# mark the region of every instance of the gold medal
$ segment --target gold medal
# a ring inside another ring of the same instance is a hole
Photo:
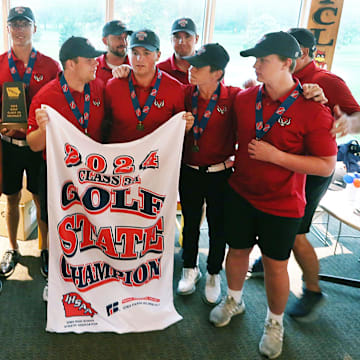
[[[142,131],[144,130],[144,126],[142,122],[139,122],[136,127],[137,130]]]
[[[195,152],[199,152],[199,147],[195,142],[192,148],[192,151]]]

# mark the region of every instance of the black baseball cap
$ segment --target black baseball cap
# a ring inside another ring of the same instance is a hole
[[[13,7],[15,8],[11,8],[8,15],[7,22],[10,22],[17,19],[25,19],[29,21],[31,21],[35,23],[35,18],[33,13],[31,9],[27,7]]]
[[[199,50],[196,51],[195,55],[191,56],[187,56],[182,59],[186,60],[193,66],[199,68],[204,67],[209,65],[217,67],[220,69],[224,69],[229,61],[229,56],[227,52],[220,44],[216,43],[211,43],[203,45]]]
[[[67,60],[76,58],[77,57],[92,58],[96,58],[104,53],[103,51],[99,51],[95,49],[88,39],[81,37],[76,37],[72,36],[64,42],[60,49],[59,56],[60,61],[63,62]]]
[[[183,31],[191,35],[197,35],[196,26],[192,19],[188,18],[181,18],[176,20],[175,20],[172,26],[171,33],[172,34]]]
[[[118,20],[113,20],[108,22],[104,25],[102,33],[103,33],[103,37],[107,37],[109,35],[120,35],[125,32],[129,35],[130,35],[134,32],[132,31],[127,29],[125,24],[122,21]]]
[[[252,56],[257,57],[262,57],[270,55],[275,54],[289,58],[295,59],[301,57],[301,50],[299,44],[295,38],[287,32],[280,31],[269,33],[264,35],[253,48],[246,50],[240,52],[240,55],[244,57]]]
[[[131,34],[130,43],[129,47],[131,48],[138,47],[143,47],[150,51],[158,51],[160,48],[160,40],[158,36],[152,31],[148,29],[142,29]]]
[[[295,37],[299,44],[305,48],[309,48],[312,52],[316,50],[316,39],[313,33],[309,30],[305,28],[292,28],[288,30],[288,33]]]

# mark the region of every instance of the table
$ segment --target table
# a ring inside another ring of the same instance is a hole
[[[349,235],[342,235],[341,232],[343,223],[355,229],[360,231],[360,211],[357,212],[360,207],[360,189],[354,187],[351,183],[343,190],[338,191],[328,190],[318,206],[328,214],[326,229],[325,242],[327,239],[328,235],[329,215],[339,220],[339,227],[336,242],[335,251],[340,238]],[[323,274],[319,274],[319,279],[325,281],[336,283],[348,286],[356,287],[360,288],[360,280]]]

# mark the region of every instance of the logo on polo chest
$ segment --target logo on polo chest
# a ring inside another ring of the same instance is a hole
[[[160,108],[164,107],[164,100],[159,100],[155,99],[154,101],[154,105],[158,108],[160,109]]]
[[[221,105],[217,105],[217,110],[220,114],[224,115],[225,111],[226,113],[227,111],[228,110],[226,105],[222,105],[221,107]]]
[[[282,127],[287,126],[291,124],[291,119],[290,117],[282,116],[278,119],[278,122]]]
[[[41,74],[34,74],[33,77],[35,81],[39,82],[43,80],[44,78],[45,77]]]

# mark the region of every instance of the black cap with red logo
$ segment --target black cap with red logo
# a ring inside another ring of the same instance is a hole
[[[152,31],[148,29],[143,29],[132,33],[130,40],[130,44],[129,46],[131,49],[135,47],[143,47],[152,52],[155,51],[159,51],[160,49],[160,40],[158,36]]]
[[[211,43],[203,45],[199,50],[197,50],[194,56],[189,56],[182,58],[189,62],[193,66],[199,68],[207,66],[213,66],[220,69],[224,69],[229,61],[229,56],[227,52],[220,44],[216,43]]]
[[[196,30],[196,26],[192,19],[188,18],[181,18],[176,20],[175,20],[172,26],[171,33],[172,34],[176,33],[177,32],[185,32],[191,35],[195,35],[197,34]]]
[[[60,49],[59,58],[62,63],[68,60],[74,59],[78,57],[91,58],[95,58],[103,54],[103,51],[96,50],[94,46],[90,42],[88,39],[81,37],[76,37],[72,36],[64,42]]]
[[[316,39],[313,33],[309,30],[305,28],[292,28],[288,30],[288,33],[295,37],[299,44],[305,48],[309,48],[312,52],[316,50]]]
[[[10,22],[17,19],[25,19],[27,20],[35,23],[35,19],[34,15],[32,11],[29,7],[22,7],[18,6],[20,7],[15,7],[10,9],[8,16],[7,21]]]
[[[252,56],[257,57],[263,57],[274,54],[282,56],[289,58],[296,59],[301,56],[301,51],[300,46],[298,42],[295,37],[286,32],[281,31],[269,33],[264,35],[253,48],[246,50],[240,52],[240,55],[244,57]]]
[[[132,31],[127,29],[126,25],[121,21],[119,20],[113,20],[108,22],[107,22],[103,28],[103,37],[107,37],[109,35],[121,35],[122,33],[126,33],[129,35],[130,35],[134,32]]]

